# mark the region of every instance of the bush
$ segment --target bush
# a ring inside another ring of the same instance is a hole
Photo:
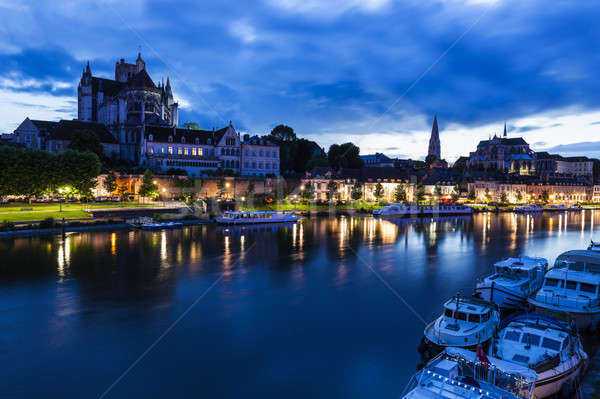
[[[15,224],[13,222],[6,220],[4,220],[0,226],[0,231],[7,231],[12,230],[15,228]]]
[[[54,218],[50,217],[43,220],[39,223],[39,228],[42,229],[52,228],[55,227],[55,222]]]

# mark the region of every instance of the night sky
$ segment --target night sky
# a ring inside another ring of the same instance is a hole
[[[600,68],[600,5],[595,1],[431,0],[336,0],[192,1],[162,2],[135,0],[37,2],[0,0],[0,132],[10,132],[26,117],[52,120],[76,118],[76,87],[87,59],[95,76],[114,78],[114,63],[121,58],[134,63],[139,47],[153,81],[170,76],[174,94],[181,105],[180,122],[197,121],[202,128],[222,127],[231,120],[238,131],[264,135],[280,122],[292,126],[298,135],[313,139],[326,148],[334,142],[354,141],[364,154],[380,151],[392,156],[424,158],[434,114],[438,116],[443,157],[450,161],[473,150],[478,141],[501,131],[506,120],[510,136],[523,136],[535,150],[551,150],[566,155],[600,156],[600,82],[597,75]]]

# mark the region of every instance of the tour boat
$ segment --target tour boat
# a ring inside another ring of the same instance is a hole
[[[561,397],[569,398],[576,390],[587,365],[588,356],[583,349],[577,329],[574,325],[536,314],[521,314],[505,319],[492,352],[495,357],[533,370],[537,375],[534,392],[535,398],[542,398],[561,393]]]
[[[392,204],[384,207],[379,210],[374,210],[373,213],[376,216],[422,216],[431,215],[435,216],[440,215],[470,215],[472,212],[472,208],[462,205],[414,205]]]
[[[501,310],[509,310],[527,306],[527,298],[541,288],[544,281],[544,276],[548,268],[548,261],[544,258],[521,256],[518,258],[509,258],[501,261],[494,264],[494,273],[477,282],[475,291],[476,295],[487,301],[497,304]]]
[[[402,216],[417,215],[421,212],[418,205],[411,205],[401,204],[392,204],[385,206],[380,209],[373,211],[373,214],[379,216]]]
[[[514,211],[519,212],[539,212],[543,211],[543,207],[539,205],[535,204],[526,204],[528,205],[519,206],[514,208]]]
[[[574,212],[581,211],[583,209],[581,205],[577,204],[574,204],[568,207],[569,212],[570,211],[576,211]]]
[[[180,222],[154,222],[150,223],[142,223],[140,226],[141,229],[146,230],[156,230],[174,228],[182,227],[182,223]]]
[[[555,262],[554,268],[546,273],[543,286],[534,297],[529,298],[529,302],[535,310],[541,313],[559,316],[567,312],[576,321],[579,328],[597,328],[600,317],[600,299],[598,290],[600,283],[600,252],[588,250],[572,250],[559,255]]]
[[[295,222],[299,219],[297,215],[280,213],[273,211],[248,211],[244,212],[232,211],[228,211],[221,216],[216,218],[217,223],[224,224],[230,224],[234,225],[241,224],[269,223],[286,222]]]
[[[568,208],[564,205],[558,204],[548,204],[544,209],[544,211],[566,211],[567,209]]]
[[[476,348],[479,343],[487,348],[498,327],[500,320],[499,312],[492,303],[477,298],[463,297],[457,295],[444,304],[444,313],[426,327],[424,331],[424,337],[419,348],[423,359],[426,360],[439,353],[446,347]]]
[[[481,348],[476,353],[465,349],[450,347],[429,362],[424,368],[412,377],[404,391],[402,398],[407,399],[426,399],[443,398],[460,399],[464,398],[475,399],[532,399],[537,375],[534,371],[514,363],[508,362],[486,355]]]

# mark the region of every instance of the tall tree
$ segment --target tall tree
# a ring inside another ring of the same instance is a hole
[[[154,175],[150,169],[146,169],[143,176],[141,185],[138,193],[141,197],[148,198],[153,198],[158,196],[158,191],[159,187],[154,182]]]
[[[89,130],[81,130],[75,132],[72,136],[68,148],[76,151],[85,152],[91,152],[96,154],[101,159],[103,155],[103,147],[97,135],[93,131]]]
[[[458,185],[455,185],[452,192],[451,196],[453,201],[455,202],[458,201],[458,200],[460,196],[460,189]]]
[[[405,190],[403,186],[404,185],[398,184],[395,189],[394,193],[395,201],[399,203],[402,203],[406,202],[407,198],[406,190]]]
[[[339,145],[335,144],[331,145],[327,155],[330,167],[335,169],[346,168],[361,168],[364,164],[363,160],[359,157],[360,150],[357,146],[350,142]]]
[[[187,121],[189,122],[184,123],[182,127],[185,129],[196,130],[201,130],[199,125],[195,122]]]
[[[417,202],[419,202],[423,201],[425,196],[425,190],[423,185],[421,184],[423,183],[419,183],[416,185],[416,189],[415,198]]]
[[[304,185],[304,189],[301,192],[301,196],[304,200],[308,201],[313,199],[315,190],[313,184],[309,181]]]
[[[97,154],[90,152],[81,152],[70,150],[58,154],[58,164],[60,165],[63,184],[72,186],[76,193],[87,198],[91,196],[91,189],[95,187],[97,182],[97,177],[101,169],[101,164]]]
[[[377,183],[376,187],[375,188],[374,196],[376,197],[377,201],[381,200],[384,194],[384,190],[382,185],[380,184],[382,183]]]
[[[105,178],[103,183],[103,187],[106,191],[110,193],[114,193],[117,188],[117,177],[115,172],[114,171],[110,171]]]
[[[284,142],[292,142],[296,141],[297,137],[293,129],[286,125],[280,124],[273,128],[270,133],[269,138],[279,143]]]
[[[330,180],[327,185],[327,190],[326,197],[327,195],[327,200],[331,202],[337,199],[338,189],[338,183],[333,180]]]
[[[467,198],[470,201],[475,201],[476,197],[476,193],[474,189],[470,189],[468,193]]]
[[[352,187],[351,194],[351,198],[356,201],[361,199],[362,197],[362,187],[361,183],[357,180],[353,185]]]

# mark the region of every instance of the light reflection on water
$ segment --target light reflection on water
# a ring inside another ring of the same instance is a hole
[[[368,262],[427,321],[437,316],[442,302],[458,291],[469,294],[476,279],[486,274],[495,260],[520,254],[547,257],[551,263],[563,250],[585,247],[596,231],[598,211],[538,215],[478,214],[473,216],[412,219],[377,219],[360,215],[303,219],[299,224],[265,225],[241,227],[197,226],[162,232],[122,231],[80,233],[62,236],[23,238],[0,241],[1,275],[0,300],[4,309],[0,324],[4,333],[0,348],[10,367],[0,385],[2,391],[30,397],[40,393],[68,397],[97,396],[223,273],[224,277],[114,392],[114,397],[135,396],[155,397],[184,396],[200,391],[209,397],[261,396],[270,397],[344,396],[361,397],[371,396],[398,397],[418,361],[417,346],[423,326],[356,256]]]

